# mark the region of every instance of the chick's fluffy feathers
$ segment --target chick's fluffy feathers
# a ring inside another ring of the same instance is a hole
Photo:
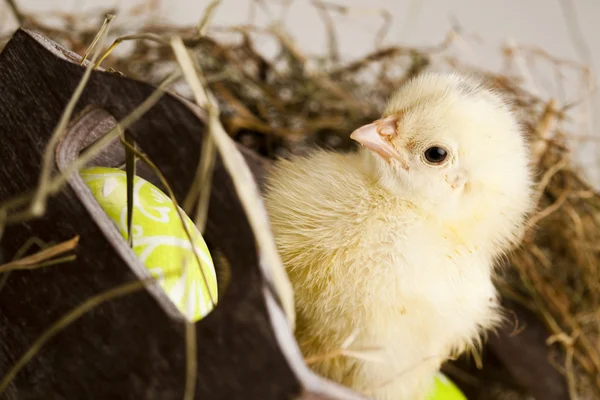
[[[380,362],[341,356],[322,360],[313,365],[315,372],[377,399],[420,399],[424,397],[441,362],[477,343],[482,332],[496,325],[500,319],[495,290],[491,280],[494,258],[507,250],[530,207],[530,186],[528,170],[522,165],[525,152],[524,148],[517,148],[517,172],[507,174],[508,179],[521,179],[516,183],[490,180],[494,194],[488,195],[484,182],[477,182],[478,172],[470,176],[472,188],[458,195],[457,204],[477,202],[468,198],[481,190],[482,205],[473,216],[460,207],[455,210],[424,206],[430,196],[415,185],[408,187],[406,180],[419,179],[419,168],[413,168],[408,175],[396,176],[382,160],[365,148],[357,153],[340,154],[317,149],[308,156],[279,161],[269,176],[266,204],[279,251],[295,290],[298,317],[296,336],[305,357],[316,357],[336,351],[350,335],[358,333],[352,347],[382,349]],[[456,86],[470,83],[453,76],[424,76],[391,100],[387,114],[411,108],[414,122],[419,120],[419,112],[430,112],[450,92],[449,100],[458,101]],[[466,96],[483,89],[469,84]],[[516,130],[508,135],[521,135],[509,122],[500,122]],[[524,143],[521,138],[516,138],[517,145]],[[397,183],[401,189],[389,188]],[[411,129],[418,130],[418,125],[412,124]],[[438,126],[445,121],[440,117]]]

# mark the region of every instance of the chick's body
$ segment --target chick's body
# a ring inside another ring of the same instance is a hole
[[[468,186],[457,189],[451,171],[470,171],[469,161],[477,163],[477,156],[458,158],[463,148],[452,150],[453,129],[443,129],[448,152],[455,151],[457,160],[435,170],[435,175],[408,152],[403,153],[402,168],[381,156],[395,151],[380,152],[376,146],[349,155],[317,150],[309,156],[280,161],[270,176],[266,204],[279,251],[295,290],[298,317],[296,337],[304,356],[316,360],[311,365],[317,373],[376,399],[423,399],[441,362],[476,343],[481,332],[499,322],[496,293],[491,280],[494,259],[514,242],[524,214],[529,208],[529,181],[526,166],[516,174],[521,181],[503,186],[504,179],[480,182],[476,172],[460,179]],[[431,105],[421,98],[416,109],[414,102],[401,107],[403,122],[394,121],[394,129],[406,128],[415,133],[399,135],[405,141],[427,144],[446,121],[460,119],[460,113],[448,104],[429,131],[425,127],[432,117],[419,121],[419,112],[435,110],[448,94],[443,91],[465,81],[455,77],[425,77],[425,87],[434,86]],[[352,334],[356,335],[351,347],[357,351],[376,348],[378,360],[345,356],[331,357]],[[482,184],[491,186],[473,198]],[[412,145],[394,144],[401,152]],[[401,115],[394,109],[389,115]],[[441,186],[437,191],[427,186]]]

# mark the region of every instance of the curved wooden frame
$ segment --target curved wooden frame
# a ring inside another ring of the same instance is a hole
[[[348,390],[314,375],[305,364],[275,296],[271,291],[259,262],[254,235],[226,170],[218,157],[216,162],[205,237],[210,249],[220,249],[232,268],[232,278],[225,294],[214,311],[197,324],[198,374],[195,398],[204,399],[357,399],[361,397]],[[84,399],[88,398],[175,399],[182,397],[185,377],[184,325],[162,291],[149,289],[100,305],[53,338],[19,373],[3,396],[9,399]],[[50,198],[46,214],[41,218],[7,227],[1,243],[3,253],[11,257],[27,239],[35,235],[46,241],[61,241],[80,234],[76,261],[34,271],[21,271],[10,276],[6,286],[0,293],[0,375],[4,374],[47,327],[89,297],[102,291],[139,278],[141,269],[120,236],[112,234],[106,218],[78,177],[74,176],[59,194]],[[18,30],[0,56],[0,164],[0,202],[36,187],[42,154],[68,100],[83,73],[78,56],[35,32]],[[177,198],[181,201],[190,187],[200,152],[204,126],[199,109],[173,95],[167,94],[129,129],[141,149],[151,157],[171,184]],[[96,136],[137,107],[154,90],[152,86],[103,71],[94,71],[77,107],[78,118],[57,150],[56,173]],[[262,162],[250,152],[240,149],[256,176],[262,176]],[[118,162],[119,152],[100,155],[96,162]]]

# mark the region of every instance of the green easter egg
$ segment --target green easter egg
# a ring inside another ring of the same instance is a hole
[[[214,308],[211,298],[217,302],[217,284],[214,266],[208,249],[200,233],[191,219],[185,215],[184,221],[192,237],[192,241],[200,260],[199,265],[179,215],[171,199],[155,186],[136,175],[134,179],[134,206],[132,226],[132,249],[178,309],[191,321],[198,321],[209,313]],[[95,167],[81,171],[81,177],[105,212],[116,225],[122,236],[127,240],[127,196],[126,173],[120,169]]]
[[[468,400],[464,395],[454,383],[443,374],[440,372],[438,372],[435,377],[434,383],[434,387],[431,394],[429,395],[428,400]]]

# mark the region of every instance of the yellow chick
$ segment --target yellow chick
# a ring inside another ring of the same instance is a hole
[[[501,317],[496,291],[492,283],[495,261],[518,242],[527,215],[533,208],[532,174],[528,166],[528,146],[517,121],[502,97],[474,79],[454,74],[424,74],[409,81],[392,96],[382,118],[353,132],[350,137],[363,145],[358,152],[343,154],[317,149],[307,156],[278,161],[268,178],[265,201],[278,249],[295,290],[298,317],[296,337],[304,356],[320,360],[310,365],[317,373],[372,398],[382,400],[424,399],[442,362],[479,343],[483,332],[498,325]],[[374,359],[344,355],[330,358],[352,334],[354,348],[380,348],[382,357]]]

